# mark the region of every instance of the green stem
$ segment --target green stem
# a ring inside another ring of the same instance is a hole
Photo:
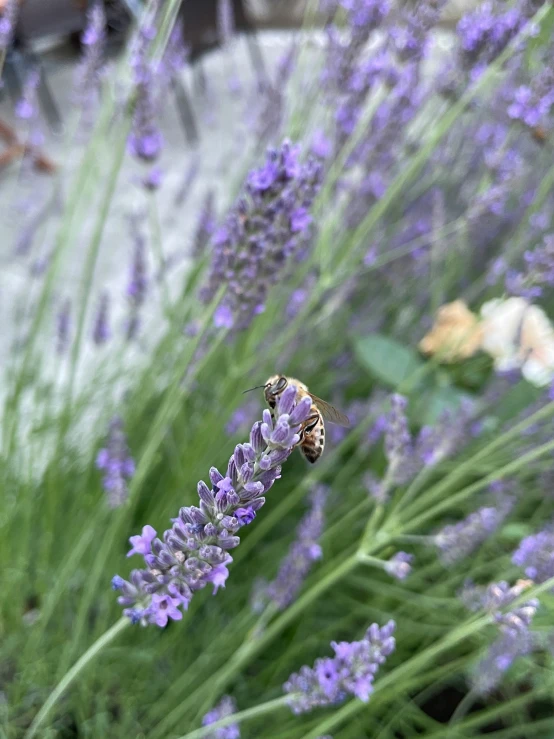
[[[358,551],[357,558],[360,563],[375,567],[382,570],[384,569],[386,564],[385,560],[380,559],[364,553],[363,551]]]
[[[490,474],[481,480],[462,489],[459,493],[450,496],[437,504],[415,518],[410,510],[405,511],[401,519],[407,521],[404,531],[408,532],[419,527],[442,512],[456,505],[493,482],[503,478],[519,470],[554,449],[554,441],[546,443]]]
[[[262,704],[228,716],[220,720],[202,728],[193,731],[179,737],[179,739],[201,739],[214,733],[217,729],[222,728],[231,724],[240,723],[246,720],[271,713],[275,710],[286,706],[291,696],[287,695]]]
[[[159,278],[161,285],[162,300],[166,317],[171,321],[173,312],[169,288],[167,281],[165,259],[163,249],[163,243],[162,234],[155,192],[151,192],[149,199],[149,205],[152,239],[153,252],[158,266]]]
[[[554,414],[554,402],[551,402],[532,415],[518,423],[513,428],[502,434],[471,457],[457,467],[440,482],[430,488],[425,495],[411,506],[402,506],[402,517],[405,519],[421,509],[426,507],[430,502],[443,497],[444,493],[466,474],[473,471],[477,462],[490,455],[499,448],[505,448],[509,442],[520,437],[523,431]],[[391,521],[395,520],[396,516],[392,516]]]
[[[63,677],[48,698],[33,721],[24,739],[31,739],[36,736],[37,732],[42,725],[56,703],[76,677],[80,675],[87,666],[106,645],[112,641],[126,628],[130,625],[130,621],[126,618],[122,617],[92,645]]]

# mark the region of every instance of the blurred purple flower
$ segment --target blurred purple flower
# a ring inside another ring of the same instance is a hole
[[[311,495],[311,509],[303,518],[298,527],[295,540],[290,547],[279,568],[276,578],[270,583],[266,584],[263,590],[260,581],[256,587],[257,592],[255,601],[259,609],[269,601],[279,610],[283,610],[294,600],[314,562],[320,559],[322,555],[322,550],[318,542],[323,532],[325,520],[324,509],[328,492],[324,486],[317,486]]]
[[[464,604],[472,611],[484,610],[492,615],[494,622],[498,627],[500,634],[498,638],[489,649],[486,656],[477,666],[475,688],[479,693],[486,693],[497,687],[503,675],[518,656],[526,655],[533,649],[535,642],[535,635],[529,630],[539,605],[538,599],[530,599],[517,606],[511,606],[525,591],[530,584],[520,580],[511,588],[507,582],[502,582],[494,583],[485,588],[477,586],[466,586],[461,595]]]
[[[202,726],[208,726],[235,713],[236,711],[236,704],[234,699],[229,696],[224,696],[215,708],[210,711],[202,718]],[[226,726],[218,728],[209,734],[205,735],[205,739],[240,739],[240,729],[238,724],[230,724]]]
[[[516,565],[523,568],[526,576],[538,584],[542,583],[554,577],[554,531],[547,529],[535,534],[524,538],[515,552],[512,557],[512,562]]]
[[[320,163],[311,157],[304,163],[299,162],[299,149],[286,140],[279,150],[269,150],[265,164],[249,174],[242,196],[228,214],[223,225],[215,231],[212,241],[212,262],[207,284],[201,289],[201,300],[206,303],[212,299],[221,285],[226,285],[226,293],[214,317],[216,325],[241,329],[247,327],[256,315],[263,312],[270,288],[282,278],[284,272],[309,237],[310,223],[309,209],[320,186],[322,171]]]
[[[148,49],[153,36],[153,29],[149,27],[144,27],[139,30],[139,41],[131,59],[135,84],[133,126],[127,142],[130,153],[143,161],[152,162],[159,156],[163,147],[163,137],[156,121],[156,95],[155,88],[158,70],[154,67],[154,63],[148,59]]]
[[[192,257],[198,257],[203,256],[210,239],[215,231],[216,226],[216,222],[214,200],[214,190],[209,190],[204,197],[194,235],[192,245]]]
[[[123,505],[128,497],[128,488],[127,484],[134,474],[135,470],[135,463],[129,452],[122,419],[116,416],[112,420],[110,424],[106,446],[99,451],[96,461],[97,468],[103,471],[103,484],[107,497],[109,508],[117,508]],[[150,527],[144,527],[142,537],[132,537],[132,543],[135,548],[132,553],[139,552],[141,547],[144,547],[149,531],[154,537],[155,531]]]
[[[61,355],[67,351],[70,342],[71,324],[71,301],[67,298],[63,303],[57,315],[57,353]]]
[[[411,572],[412,568],[411,564],[414,558],[413,555],[403,552],[398,552],[389,560],[385,562],[384,568],[385,572],[396,579],[403,580],[407,578]]]
[[[0,53],[5,52],[11,44],[16,25],[19,8],[19,0],[7,0],[3,8],[2,15],[0,18]],[[0,87],[2,86],[2,82],[0,80]]]
[[[109,314],[109,296],[107,292],[104,292],[100,298],[93,329],[93,339],[95,344],[99,346],[105,343],[110,339],[111,335],[108,318]]]
[[[391,482],[404,483],[412,474],[411,460],[413,447],[413,441],[408,426],[408,421],[406,415],[407,399],[399,394],[393,394],[390,399],[391,409],[387,417],[387,428],[385,432],[385,452],[388,463],[387,476]]]
[[[134,241],[134,247],[130,273],[126,291],[131,310],[130,316],[128,320],[126,333],[128,341],[136,338],[140,324],[140,310],[145,300],[148,288],[148,283],[146,249],[146,244],[144,235],[141,230],[140,217],[136,216],[131,216],[129,223],[130,223],[131,235]]]
[[[458,523],[445,526],[433,537],[434,543],[438,549],[441,560],[447,567],[469,556],[491,536],[503,522],[513,507],[513,499],[505,498],[495,507],[483,507],[474,512]]]
[[[36,66],[28,72],[23,86],[22,95],[15,106],[15,114],[20,120],[30,121],[34,119],[38,116],[39,108],[37,93],[40,82],[40,71]]]
[[[297,673],[292,674],[284,686],[284,690],[289,696],[289,705],[293,713],[298,714],[310,711],[317,707],[337,704],[343,701],[350,694],[364,702],[368,701],[373,688],[373,683],[377,672],[386,659],[395,650],[395,640],[392,635],[395,629],[395,622],[391,620],[383,628],[374,623],[369,627],[363,640],[352,642],[330,643],[335,652],[334,658],[321,658],[316,661],[313,668],[305,666]]]
[[[99,97],[102,67],[104,62],[104,55],[106,39],[106,18],[102,1],[94,0],[87,11],[87,24],[81,38],[83,49],[82,59],[76,71],[75,86],[75,93],[76,101],[82,108],[85,115],[85,126],[92,125],[92,114]]]
[[[142,536],[131,539],[132,553],[139,552],[144,556],[145,569],[132,570],[129,582],[117,576],[112,580],[113,588],[122,592],[117,602],[126,607],[123,613],[134,623],[159,623],[159,605],[152,602],[152,595],[167,596],[171,599],[163,601],[165,615],[175,620],[176,598],[185,610],[196,591],[212,583],[214,595],[220,587],[224,587],[229,573],[226,566],[233,560],[227,551],[241,543],[237,533],[265,503],[264,496],[281,474],[281,464],[288,458],[299,441],[299,432],[310,411],[311,401],[308,397],[296,404],[296,387],[290,384],[278,399],[273,419],[268,409],[264,410],[263,419],[252,426],[249,443],[237,445],[223,477],[215,467],[210,468],[211,489],[202,481],[197,485],[201,505],[181,508],[178,517],[172,520],[174,525],[163,534],[163,539],[151,538],[153,529],[145,526]],[[236,516],[239,510],[242,521]]]

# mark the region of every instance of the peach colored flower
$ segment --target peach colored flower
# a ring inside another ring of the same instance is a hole
[[[464,301],[457,300],[440,307],[437,313],[434,325],[429,333],[419,342],[419,348],[423,353],[431,355],[438,354],[441,360],[447,362],[455,362],[471,356],[480,348],[482,339],[482,328],[476,315],[470,311]]]

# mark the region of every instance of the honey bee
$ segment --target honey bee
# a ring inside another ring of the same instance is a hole
[[[326,402],[309,392],[306,385],[294,378],[281,375],[274,375],[269,378],[263,387],[265,398],[271,410],[275,408],[277,399],[290,383],[297,387],[297,403],[304,397],[311,397],[312,403],[309,416],[303,423],[299,434],[300,438],[298,445],[305,458],[313,464],[321,457],[325,444],[325,431],[324,420],[345,427],[351,425],[348,417]]]

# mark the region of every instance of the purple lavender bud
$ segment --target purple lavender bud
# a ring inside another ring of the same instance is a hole
[[[259,606],[262,599],[273,603],[277,609],[283,610],[294,600],[314,562],[320,559],[322,555],[322,551],[318,542],[323,532],[325,522],[324,509],[328,492],[327,488],[323,486],[318,486],[311,495],[311,510],[304,516],[297,529],[297,536],[281,564],[275,580],[266,585],[264,593],[259,592],[256,601]]]
[[[56,344],[57,353],[61,355],[67,351],[70,342],[71,324],[71,301],[67,298],[63,303],[57,315],[57,346]]]
[[[112,579],[112,589],[115,590],[121,590],[124,586],[125,582],[124,579],[117,575],[115,575]]]
[[[511,510],[513,503],[512,499],[505,499],[496,507],[483,507],[472,513],[466,518],[456,524],[445,526],[434,538],[434,542],[438,549],[440,558],[445,566],[449,566],[469,556],[491,536],[503,522]]]
[[[385,572],[396,579],[403,580],[407,578],[411,572],[412,568],[411,563],[413,560],[413,555],[403,552],[398,552],[389,560],[385,564]]]
[[[233,698],[229,696],[224,696],[215,708],[210,711],[202,718],[202,726],[208,726],[235,713],[236,711],[236,704]],[[231,724],[217,729],[205,736],[205,739],[240,739],[240,729],[238,724]]]
[[[292,675],[282,688],[290,696],[289,705],[293,713],[297,714],[311,711],[316,707],[336,704],[343,701],[349,694],[367,703],[372,690],[375,677],[380,667],[395,648],[394,632],[395,624],[391,621],[381,629],[375,623],[369,628],[364,639],[357,642],[331,642],[336,657],[317,659],[313,668],[305,666],[299,672]]]
[[[253,426],[250,437],[250,444],[238,445],[228,467],[228,474],[224,477],[214,466],[210,470],[211,491],[205,483],[198,484],[200,507],[182,507],[177,518],[172,520],[172,525],[159,540],[153,527],[145,526],[140,536],[131,537],[132,548],[130,554],[142,554],[146,569],[132,571],[132,583],[116,580],[123,594],[119,599],[120,604],[126,606],[124,613],[135,623],[165,625],[168,619],[178,620],[181,606],[187,607],[194,592],[211,583],[214,595],[225,584],[229,574],[228,566],[233,559],[224,551],[235,547],[241,542],[235,533],[243,525],[252,521],[256,513],[265,503],[265,495],[282,472],[279,464],[275,462],[265,470],[259,464],[262,458],[273,459],[272,454],[278,451],[280,463],[292,453],[299,437],[298,430],[310,411],[303,403],[300,414],[294,404],[297,392],[294,388],[284,397],[278,399],[275,410],[275,427],[284,432],[274,438],[272,433],[265,442],[260,430],[265,424],[258,422]],[[98,458],[102,469],[113,470],[107,448]],[[239,470],[234,459],[243,462]],[[289,394],[294,398],[291,405]]]
[[[125,435],[123,429],[123,421],[118,417],[114,417],[110,424],[106,446],[99,451],[96,461],[97,468],[103,471],[103,486],[107,496],[109,508],[118,508],[126,502],[128,495],[128,482],[135,473],[135,463],[129,452]],[[145,527],[146,529],[154,531],[151,527]],[[136,548],[132,553],[140,551]],[[132,537],[138,541],[139,537]]]
[[[99,346],[107,342],[111,336],[108,319],[109,307],[109,297],[108,293],[104,292],[100,299],[94,323],[93,334],[94,343]]]
[[[515,552],[512,557],[512,562],[516,565],[523,568],[526,576],[538,584],[543,583],[554,576],[554,534],[551,530],[547,529],[535,534],[524,538]]]

